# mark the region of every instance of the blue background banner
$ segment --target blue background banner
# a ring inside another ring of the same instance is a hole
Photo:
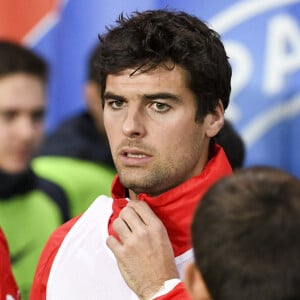
[[[247,149],[246,166],[261,164],[275,166],[287,170],[300,178],[300,161],[298,151],[300,145],[300,0],[253,0],[191,1],[109,0],[70,0],[66,1],[54,1],[57,5],[49,6],[49,15],[21,40],[46,57],[50,63],[51,69],[48,98],[47,130],[51,130],[65,118],[84,108],[83,96],[83,84],[86,75],[85,63],[90,50],[97,42],[97,35],[103,33],[106,25],[112,24],[121,12],[128,13],[132,11],[167,7],[192,13],[208,23],[214,29],[220,33],[233,68],[231,103],[226,115],[233,123],[244,139]],[[30,14],[31,8],[27,7],[29,12],[23,12]],[[13,27],[17,24],[12,20]]]

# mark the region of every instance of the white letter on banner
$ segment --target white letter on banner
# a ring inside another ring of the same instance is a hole
[[[296,21],[291,15],[281,14],[271,19],[268,25],[266,43],[266,52],[265,73],[263,85],[263,90],[270,95],[277,93],[284,87],[286,76],[300,69],[300,31],[299,26]]]

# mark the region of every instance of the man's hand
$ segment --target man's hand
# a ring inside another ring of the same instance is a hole
[[[153,212],[147,204],[143,201],[131,200],[125,208],[121,212],[118,218],[114,221],[113,226],[114,231],[118,234],[120,241],[110,235],[107,240],[107,245],[115,255],[121,273],[128,286],[135,292],[140,299],[148,299],[156,293],[163,285],[166,280],[174,278],[179,278],[174,259],[173,250],[166,230],[163,224]]]

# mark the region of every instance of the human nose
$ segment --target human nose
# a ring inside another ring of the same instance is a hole
[[[140,137],[144,136],[146,131],[145,128],[145,118],[140,108],[128,108],[127,113],[125,119],[123,123],[123,132],[125,136],[130,137]]]

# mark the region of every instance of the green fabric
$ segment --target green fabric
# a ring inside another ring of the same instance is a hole
[[[61,215],[59,207],[45,194],[39,190],[35,190],[25,194],[19,195],[0,201],[0,223],[7,239],[12,260],[12,267],[14,275],[21,292],[22,300],[28,300],[29,294],[35,270],[40,254],[51,233],[62,223]]]
[[[49,179],[58,184],[64,189],[68,196],[70,203],[70,212],[71,216],[76,216],[84,212],[99,195],[110,195],[111,185],[116,171],[107,166],[87,161],[67,157],[53,156],[41,156],[33,159],[33,170],[40,176]]]

